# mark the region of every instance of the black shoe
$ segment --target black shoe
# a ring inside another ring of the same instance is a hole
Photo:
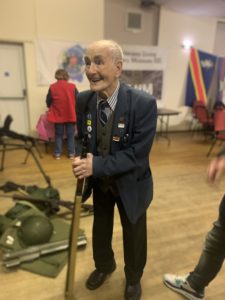
[[[140,282],[134,285],[129,285],[127,282],[125,290],[125,295],[124,299],[127,300],[140,300],[141,298],[141,292],[142,294],[141,286]]]
[[[92,272],[86,282],[86,287],[91,290],[94,290],[101,286],[104,282],[109,274],[111,274],[114,270],[115,272],[116,267],[116,263],[114,262],[112,267],[110,271],[106,272],[102,272],[98,270],[97,269]]]

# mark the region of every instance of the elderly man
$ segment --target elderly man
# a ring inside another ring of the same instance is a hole
[[[73,164],[74,175],[78,178],[87,178],[87,187],[84,197],[88,196],[93,191],[94,220],[93,225],[93,256],[96,268],[90,275],[86,283],[86,287],[91,290],[96,289],[102,285],[110,273],[116,269],[116,264],[112,247],[114,208],[116,204],[119,211],[123,232],[123,238],[126,284],[124,296],[126,300],[137,300],[141,298],[141,286],[140,282],[146,262],[147,252],[146,219],[146,211],[153,197],[153,189],[152,176],[149,164],[149,155],[156,131],[157,113],[156,101],[152,96],[142,91],[134,89],[127,85],[120,83],[119,78],[122,71],[123,61],[123,53],[121,48],[116,42],[109,40],[101,40],[92,43],[87,48],[85,54],[85,72],[90,84],[90,90],[79,93],[77,101],[77,119],[79,139],[88,132],[88,146],[89,152],[86,159],[75,158]]]

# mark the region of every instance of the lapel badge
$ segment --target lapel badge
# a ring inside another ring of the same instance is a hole
[[[118,128],[123,128],[121,129],[125,128],[125,120],[124,116],[123,116],[119,118]]]
[[[118,128],[125,128],[125,124],[123,123],[118,123]]]
[[[87,126],[87,131],[90,132],[92,131],[92,127],[91,126]]]
[[[113,138],[113,141],[118,142],[120,141],[120,137],[118,136],[113,136],[112,140]]]

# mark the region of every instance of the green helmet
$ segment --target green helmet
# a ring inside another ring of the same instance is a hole
[[[43,216],[39,215],[35,215],[33,216],[29,216],[23,220],[22,219],[21,225],[18,229],[17,233],[19,239],[24,246],[29,246],[46,243],[49,242],[53,232],[53,225],[49,219]]]

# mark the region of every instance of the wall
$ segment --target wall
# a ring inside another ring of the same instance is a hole
[[[224,44],[225,38],[225,21],[218,21],[217,25],[217,29],[216,33],[214,49],[214,53],[219,56],[225,57],[225,42]]]
[[[105,0],[105,19],[104,34],[105,38],[113,39],[122,44],[133,45],[133,44],[142,45],[156,45],[157,43],[158,30],[159,8],[155,7],[142,9],[140,6],[140,1],[134,0]],[[126,21],[128,12],[131,12],[141,14],[142,18],[142,29],[139,31],[132,31],[127,29],[126,25]]]
[[[189,52],[184,50],[181,46],[182,41],[184,38],[188,38],[192,39],[194,47],[206,52],[213,53],[217,20],[213,18],[193,17],[166,10],[165,8],[161,8],[159,32],[158,46],[164,48],[168,51],[167,66],[165,75],[163,99],[164,97],[164,106],[169,108],[176,109],[180,111],[179,117],[172,117],[170,123],[170,128],[174,130],[182,130],[188,128],[190,119],[190,109],[184,106],[184,99],[186,80],[187,68],[188,66]]]
[[[69,41],[89,42],[93,40],[103,38],[104,30],[104,0],[68,0],[64,1],[54,0],[19,0],[21,1],[9,0],[6,1],[0,0],[1,7],[0,14],[0,41],[18,41],[22,42],[24,46],[27,82],[28,102],[28,107],[31,133],[35,132],[35,127],[40,114],[46,111],[45,98],[47,93],[48,87],[43,87],[37,86],[36,75],[36,65],[35,38],[42,38]]]
[[[163,102],[157,105],[179,110],[180,112],[179,116],[170,118],[170,130],[184,130],[189,129],[191,118],[191,113],[189,108],[184,106],[184,99],[189,53],[180,47],[183,39],[188,37],[192,39],[194,43],[194,47],[207,52],[212,53],[214,48],[215,36],[217,20],[213,18],[195,17],[185,15],[167,10],[162,6],[159,17],[157,12],[157,8],[140,8],[140,0],[122,0],[106,0],[105,11],[105,36],[116,40],[122,44],[150,45],[157,45],[167,51],[167,66],[164,79]],[[128,32],[125,27],[125,16],[128,10],[140,12],[143,14],[143,20],[145,24],[144,32]]]
[[[20,41],[24,43],[28,96],[28,107],[31,133],[35,130],[35,126],[40,115],[46,110],[45,103],[45,98],[48,87],[43,87],[37,86],[36,77],[35,38],[41,38],[71,41],[88,42],[106,37],[115,39],[122,43],[136,44],[141,45],[151,45],[155,39],[151,32],[156,32],[157,28],[152,28],[152,23],[145,23],[146,35],[143,36],[127,32],[124,25],[124,12],[128,9],[140,10],[139,0],[127,0],[68,0],[64,1],[54,0],[19,0],[21,1],[9,0],[5,1],[0,0],[1,7],[0,14],[0,40],[5,41]],[[160,15],[158,46],[168,50],[168,64],[165,76],[164,96],[164,106],[175,109],[179,109],[181,112],[180,116],[171,118],[171,122],[172,128],[183,129],[187,125],[182,123],[186,116],[187,109],[184,105],[184,93],[188,60],[188,53],[184,52],[180,45],[183,38],[189,36],[193,38],[194,46],[206,52],[213,52],[216,27],[217,20],[210,18],[204,18],[192,17],[172,12],[162,8]],[[151,22],[148,16],[152,13],[148,10],[144,11],[146,22]],[[111,23],[115,25],[108,28]],[[117,25],[117,15],[119,20]]]

